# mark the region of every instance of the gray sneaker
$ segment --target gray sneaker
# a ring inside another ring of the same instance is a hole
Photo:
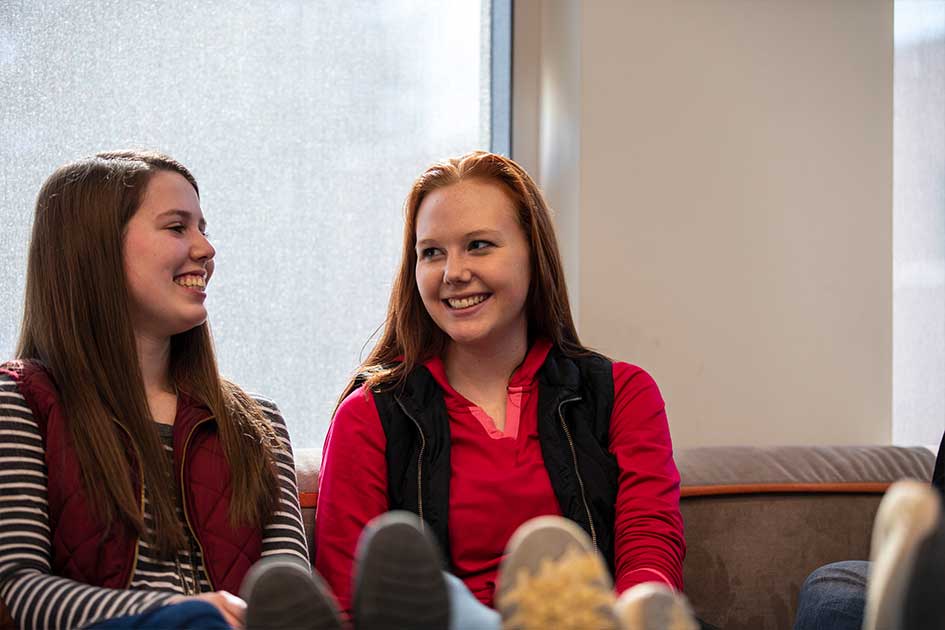
[[[913,573],[918,549],[933,531],[938,521],[941,509],[939,496],[929,484],[911,480],[905,480],[894,483],[886,493],[880,504],[874,523],[871,545],[871,561],[867,585],[867,597],[863,630],[906,630],[903,622],[905,597],[909,580]]]
[[[240,589],[240,596],[247,604],[244,624],[245,630],[339,630],[343,627],[337,604],[330,590],[317,573],[313,574],[301,561],[280,556],[262,558],[249,569]]]
[[[441,630],[448,628],[450,608],[447,587],[437,546],[431,538],[421,529],[418,517],[410,512],[394,511],[376,517],[365,527],[358,544],[354,582],[354,595],[352,604],[354,623],[358,630],[388,630],[392,629]]]
[[[661,583],[655,582],[647,582],[636,585],[624,592],[619,598],[616,605],[616,611],[624,630],[699,630],[699,625],[695,619],[687,598]]]
[[[557,630],[617,630],[619,626],[613,607],[615,602],[612,580],[603,560],[584,531],[572,521],[556,516],[543,516],[531,520],[522,525],[510,539],[499,573],[496,601],[505,630],[543,630],[553,628]]]

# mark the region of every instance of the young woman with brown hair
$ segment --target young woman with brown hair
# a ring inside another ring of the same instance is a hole
[[[337,627],[331,602],[311,577],[288,432],[274,402],[251,396],[219,375],[204,303],[216,253],[207,236],[196,181],[184,166],[163,154],[125,151],[100,154],[62,166],[48,178],[38,196],[28,258],[24,315],[16,360],[0,365],[0,541],[0,597],[20,628],[129,627],[283,627],[301,618],[328,620],[323,627]],[[274,585],[286,595],[253,602]],[[250,606],[235,595],[242,588]]]
[[[498,618],[477,613],[475,624],[456,608],[470,609],[456,578],[485,606],[493,606],[497,597],[507,626],[558,627],[615,627],[618,623],[608,597],[570,598],[584,586],[598,589],[611,578],[570,569],[554,557],[551,540],[574,540],[577,548],[599,551],[614,578],[618,594],[644,583],[658,583],[670,607],[679,605],[685,545],[679,507],[679,484],[662,397],[652,378],[640,368],[601,357],[581,344],[573,322],[549,209],[534,181],[515,162],[494,154],[476,152],[431,166],[417,179],[406,202],[402,261],[393,285],[383,335],[342,395],[325,443],[319,489],[316,566],[358,623],[368,571],[353,567],[358,536],[368,522],[391,509],[417,513],[434,539],[452,575],[447,575],[452,627],[498,626]],[[428,605],[436,591],[429,570],[420,581],[415,560],[403,580],[386,588],[399,589],[408,605],[394,619],[410,626],[419,614],[442,615]],[[537,575],[540,563],[561,565],[559,588],[515,598],[516,582]],[[499,574],[508,541],[522,524],[546,515],[562,515],[568,521],[542,521],[525,529],[539,538],[518,535]],[[599,615],[588,617],[580,602],[598,602]],[[429,595],[410,595],[419,580]],[[396,535],[387,544],[396,562]],[[585,575],[584,584],[574,584],[570,576]],[[352,597],[352,572],[359,592]]]

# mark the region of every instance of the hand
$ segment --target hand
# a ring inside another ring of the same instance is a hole
[[[238,597],[226,591],[218,591],[192,596],[178,596],[168,600],[168,604],[175,604],[187,601],[193,601],[197,600],[206,602],[212,605],[218,610],[225,620],[232,628],[239,629],[243,628],[243,623],[246,607],[246,603]]]

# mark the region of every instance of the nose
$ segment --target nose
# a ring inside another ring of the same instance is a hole
[[[191,257],[195,260],[207,262],[212,260],[215,255],[215,249],[205,234],[198,233],[192,242],[191,249]]]
[[[468,267],[464,256],[452,256],[447,259],[444,269],[443,283],[447,284],[458,284],[470,282],[472,275]]]

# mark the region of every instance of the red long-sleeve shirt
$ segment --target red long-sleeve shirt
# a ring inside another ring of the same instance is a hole
[[[536,375],[551,346],[542,340],[535,343],[510,379],[505,430],[500,432],[488,415],[449,386],[441,359],[435,358],[425,364],[443,390],[451,427],[449,527],[453,569],[481,602],[492,606],[498,568],[507,542],[517,527],[534,516],[561,513],[541,455],[537,429],[538,393]],[[615,529],[616,589],[618,593],[642,581],[661,581],[677,589],[682,589],[682,561],[686,552],[679,507],[679,475],[672,458],[672,448],[663,401],[654,381],[643,369],[624,363],[613,363],[615,396],[610,428],[610,450],[617,459],[619,474]],[[316,568],[331,586],[345,611],[350,609],[352,565],[358,537],[368,520],[388,510],[386,439],[370,392],[362,388],[349,396],[339,408],[326,439],[321,468],[315,530]]]

